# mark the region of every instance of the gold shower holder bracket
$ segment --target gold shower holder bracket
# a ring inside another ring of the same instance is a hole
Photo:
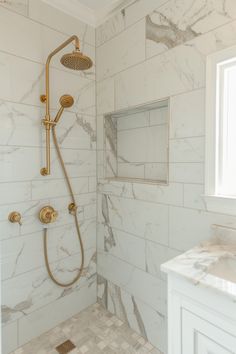
[[[71,215],[75,215],[77,211],[78,206],[74,203],[73,202],[69,204],[68,207],[69,212]]]

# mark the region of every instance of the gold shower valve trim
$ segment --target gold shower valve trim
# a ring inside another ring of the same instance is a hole
[[[39,218],[42,223],[47,224],[54,222],[55,222],[58,216],[58,212],[52,207],[50,206],[46,206],[42,208],[39,213]]]

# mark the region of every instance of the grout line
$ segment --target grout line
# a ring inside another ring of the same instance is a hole
[[[15,275],[12,277],[6,278],[2,280],[2,284],[4,284],[4,282],[11,281],[22,276],[35,271],[42,270],[42,272],[45,268],[45,264],[43,262],[43,264],[37,267],[32,268],[24,272],[19,273]],[[50,266],[54,266],[59,262],[63,261],[75,256],[79,256],[80,254],[80,250],[79,252],[73,253],[68,255],[64,257],[59,258],[50,263]],[[97,249],[93,246],[90,247],[85,249],[85,253],[94,249]],[[90,261],[92,259],[89,259],[89,263]],[[79,248],[79,243],[78,246]],[[49,279],[48,277],[47,280]],[[42,231],[43,233],[43,230]]]
[[[2,4],[0,4],[0,6],[4,8],[6,11],[15,13],[16,14],[19,16],[23,17],[31,22],[33,22],[45,27],[56,32],[66,36],[71,36],[71,33],[63,32],[48,25],[35,19],[30,16],[29,11],[29,0],[28,3],[28,8],[27,13],[28,11],[28,16],[25,16],[25,15],[18,12],[17,11],[10,8],[6,7]],[[83,41],[83,43],[88,45],[96,49],[96,43],[92,44],[86,41]],[[74,18],[83,26],[88,27],[88,26],[92,28],[92,27],[78,19]],[[60,10],[57,11],[59,11],[63,14],[68,16],[69,17],[73,17],[67,14]],[[35,0],[37,1],[39,0]]]

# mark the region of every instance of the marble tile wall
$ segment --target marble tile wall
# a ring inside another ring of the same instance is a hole
[[[0,117],[1,121],[0,140],[0,230],[2,296],[3,354],[8,353],[83,309],[96,301],[96,143],[95,66],[87,72],[73,72],[61,66],[59,56],[52,60],[51,73],[51,82],[52,116],[56,113],[59,106],[58,100],[62,94],[69,93],[75,98],[75,105],[65,112],[57,127],[59,141],[79,207],[78,213],[85,250],[85,268],[80,282],[67,289],[60,288],[52,283],[46,272],[43,255],[43,229],[38,219],[38,213],[41,207],[51,203],[59,212],[58,221],[50,227],[48,244],[51,266],[56,276],[63,281],[68,281],[74,277],[80,264],[81,255],[73,217],[67,213],[67,206],[71,201],[52,143],[52,175],[47,177],[42,177],[39,172],[44,160],[45,139],[41,121],[45,113],[45,107],[40,103],[39,96],[46,91],[44,74],[46,57],[53,49],[71,35],[76,34],[80,37],[83,51],[95,61],[95,30],[83,23],[37,0],[0,1]],[[22,213],[22,227],[8,222],[8,213],[14,210]]]
[[[236,218],[232,216],[208,212],[202,197],[204,190],[205,90],[205,68],[207,55],[236,43],[236,2],[232,0],[195,0],[137,0],[96,29],[96,39],[98,63],[97,88],[97,135],[98,211],[97,247],[98,251],[98,298],[103,305],[124,320],[133,328],[148,338],[153,345],[166,354],[166,279],[160,271],[161,263],[188,249],[211,236],[211,227],[213,223],[236,227]],[[170,97],[169,186],[115,181],[109,181],[104,178],[104,126],[103,115],[107,113]]]

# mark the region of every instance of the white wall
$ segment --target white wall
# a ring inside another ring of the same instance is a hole
[[[43,255],[43,229],[38,219],[38,213],[41,207],[48,204],[53,205],[59,212],[58,220],[49,231],[49,255],[55,275],[62,281],[68,281],[74,277],[80,264],[81,255],[73,218],[67,211],[67,205],[71,202],[54,149],[52,149],[52,176],[42,177],[39,172],[44,162],[44,131],[40,122],[45,113],[45,108],[39,99],[40,94],[45,93],[44,71],[46,58],[49,53],[72,34],[77,34],[82,40],[82,50],[95,60],[95,30],[82,23],[37,0],[1,2],[0,11],[0,111],[1,126],[0,133],[0,238],[2,273],[2,308],[4,353],[8,353],[17,347],[51,328],[96,301],[96,266],[95,261],[96,247],[96,150],[95,89],[95,66],[87,73],[74,72],[66,69],[59,62],[60,55],[53,59],[51,69],[51,84],[52,116],[59,107],[58,98],[65,93],[73,95],[76,104],[66,112],[57,126],[57,130],[62,151],[79,206],[78,216],[81,224],[82,237],[85,245],[85,271],[81,280],[74,286],[66,290],[53,284],[46,272]],[[22,214],[22,227],[8,222],[8,213],[15,209]]]
[[[99,181],[98,196],[98,296],[105,306],[129,323],[132,327],[148,338],[157,347],[166,354],[166,280],[160,270],[160,264],[170,258],[209,238],[211,234],[211,224],[216,223],[236,227],[236,217],[207,212],[202,196],[204,188],[205,82],[206,55],[236,43],[236,2],[232,0],[221,1],[157,0],[138,0],[97,29],[97,72],[98,166]],[[104,179],[103,122],[103,115],[109,112],[165,98],[170,97],[171,118],[170,125],[170,183],[168,187],[136,183],[108,182]]]

